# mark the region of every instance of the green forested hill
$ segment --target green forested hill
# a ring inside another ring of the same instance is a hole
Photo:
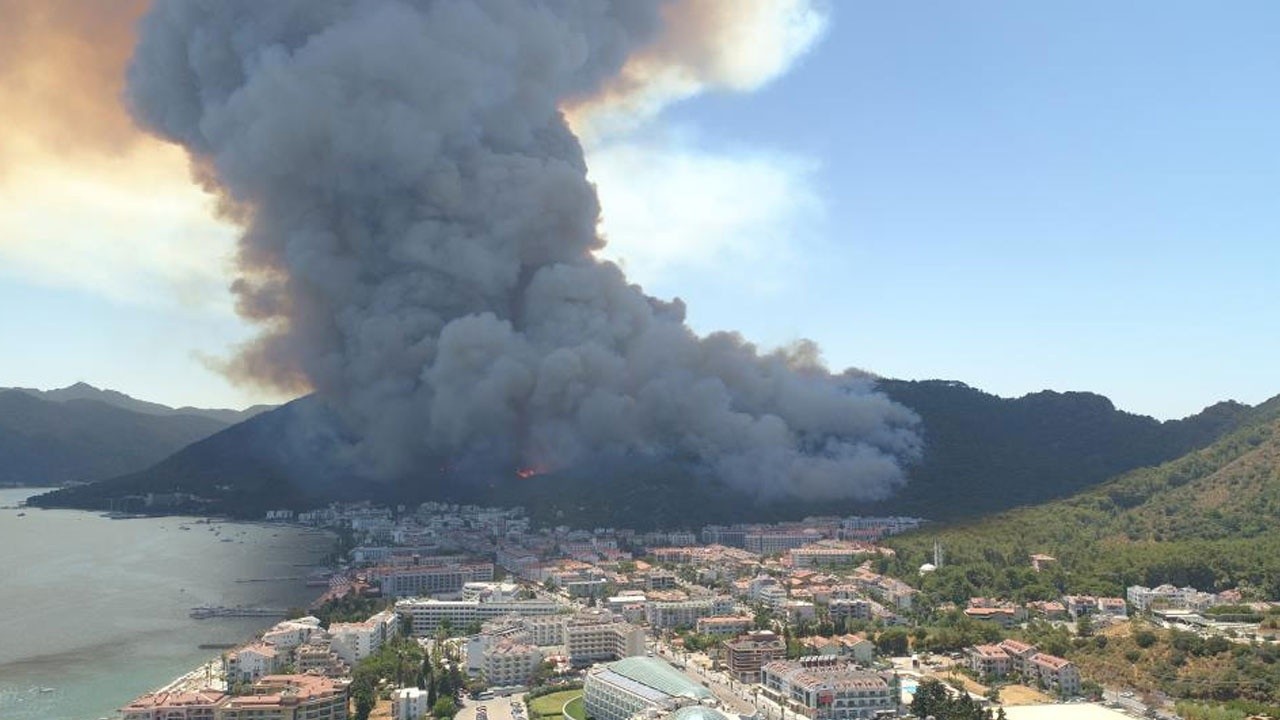
[[[943,570],[921,581],[940,598],[961,599],[971,594],[1003,594],[1031,599],[1063,591],[1119,594],[1129,584],[1187,583],[1206,590],[1251,586],[1267,597],[1280,597],[1280,397],[1255,408],[1244,426],[1205,448],[1158,466],[1136,470],[1072,497],[1008,512],[981,521],[903,536],[893,543],[900,551],[896,569],[904,574],[928,558],[934,538],[941,539],[947,559]],[[1059,569],[1038,575],[1030,571],[1028,557],[1032,553],[1047,553],[1059,559]]]
[[[1107,397],[1091,393],[1042,391],[1017,398],[1003,398],[957,382],[880,380],[878,387],[896,401],[914,409],[921,417],[926,450],[922,461],[909,469],[910,483],[880,510],[900,512],[941,520],[978,517],[1021,505],[1032,505],[1068,496],[1136,468],[1160,464],[1212,443],[1253,417],[1257,410],[1238,402],[1221,402],[1187,418],[1163,422],[1117,409]]]

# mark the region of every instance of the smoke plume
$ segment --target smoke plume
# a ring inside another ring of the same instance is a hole
[[[694,74],[704,84],[751,84],[718,63],[738,2],[631,0],[197,0],[159,3],[145,18],[127,79],[134,115],[153,131],[184,146],[242,226],[234,288],[240,312],[263,328],[257,340],[239,351],[231,370],[244,378],[280,387],[313,388],[340,411],[359,436],[351,451],[365,473],[404,477],[427,457],[484,458],[501,465],[549,470],[612,457],[685,459],[755,497],[881,498],[903,481],[901,462],[919,453],[915,415],[872,390],[870,380],[826,373],[811,344],[764,354],[732,332],[699,338],[685,325],[683,304],[649,298],[613,265],[596,259],[600,210],[579,143],[563,109],[645,96],[644,79]],[[695,18],[697,32],[671,32],[672,18]]]

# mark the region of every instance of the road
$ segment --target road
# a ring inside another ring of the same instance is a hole
[[[659,653],[663,658],[686,674],[689,678],[707,687],[726,708],[740,715],[751,716],[757,713],[751,694],[745,691],[749,686],[738,683],[729,683],[727,677],[722,673],[708,671],[696,664],[678,658],[665,646],[659,645]]]

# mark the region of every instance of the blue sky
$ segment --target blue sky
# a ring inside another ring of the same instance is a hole
[[[754,95],[707,95],[668,110],[667,122],[700,128],[703,144],[771,150],[810,160],[817,166],[810,180],[824,207],[819,237],[778,240],[807,250],[778,293],[758,293],[739,276],[673,273],[648,284],[654,292],[684,296],[698,328],[741,327],[749,337],[776,344],[801,335],[820,340],[831,366],[856,365],[892,377],[957,379],[1006,396],[1047,388],[1101,391],[1125,409],[1166,417],[1183,416],[1224,397],[1255,403],[1280,391],[1280,207],[1270,198],[1280,179],[1280,6],[1266,3],[1178,3],[842,2],[835,5],[826,38],[786,76]]]
[[[1259,402],[1280,390],[1280,205],[1271,199],[1280,176],[1280,5],[1267,2],[899,2],[831,2],[825,35],[789,72],[753,93],[710,92],[675,104],[619,145],[588,148],[616,258],[654,295],[684,297],[697,330],[735,329],[766,346],[806,337],[819,341],[832,368],[858,366],[891,377],[956,379],[1005,396],[1051,389],[1100,391],[1125,409],[1161,417],[1181,417],[1220,399]],[[118,249],[106,278],[96,274],[95,233],[70,237],[64,227],[28,243],[0,234],[0,385],[57,386],[81,379],[172,404],[241,405],[269,397],[230,385],[203,362],[247,336],[219,288],[230,237],[195,219],[189,229],[167,216],[157,219],[166,238],[197,236],[181,279],[156,279],[168,265],[142,222],[96,243]],[[40,254],[51,246],[89,259],[74,271]],[[0,200],[0,229],[14,205]]]

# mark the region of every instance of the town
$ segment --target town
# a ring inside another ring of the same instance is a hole
[[[123,720],[338,720],[374,717],[451,720],[835,720],[940,715],[977,718],[1174,717],[1166,708],[1124,687],[1104,687],[1063,656],[1063,637],[1102,641],[1108,627],[1135,623],[1229,643],[1259,638],[1261,618],[1273,603],[1244,603],[1239,592],[1208,593],[1189,588],[1132,586],[1123,598],[1076,594],[1022,603],[983,596],[921,609],[912,582],[880,571],[894,552],[882,540],[923,526],[921,518],[891,517],[808,518],[800,522],[706,527],[693,531],[642,533],[624,529],[534,528],[522,510],[426,503],[416,508],[387,508],[361,503],[305,512],[273,511],[265,519],[330,529],[337,534],[344,561],[333,573],[324,596],[254,639],[120,710]],[[932,560],[914,570],[917,580],[945,566],[946,549],[935,543]],[[1047,571],[1058,561],[1043,553],[1026,558],[1034,572]]]

